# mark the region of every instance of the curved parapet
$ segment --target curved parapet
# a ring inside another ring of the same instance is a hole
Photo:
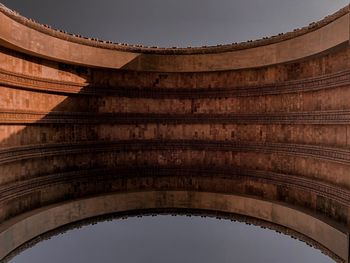
[[[349,262],[348,239],[350,220],[350,78],[349,11],[347,7],[317,23],[296,31],[267,39],[233,45],[195,48],[172,48],[168,49],[114,44],[75,36],[39,24],[1,6],[0,17],[0,244],[0,260],[30,239],[68,223],[107,213],[130,213],[135,210],[187,209],[244,215],[268,222],[308,241],[341,262]],[[47,229],[39,222],[51,218]]]
[[[114,44],[92,39],[86,39],[66,33],[54,30],[46,26],[38,24],[19,15],[3,6],[0,6],[0,23],[4,26],[0,27],[0,38],[2,45],[37,56],[57,61],[87,66],[144,71],[167,72],[193,72],[218,71],[248,68],[254,68],[293,61],[317,54],[349,41],[350,16],[348,6],[337,13],[307,27],[285,35],[245,43],[213,47],[191,48],[156,48],[138,47],[127,45]]]
[[[241,196],[227,195],[212,193],[184,191],[169,191],[155,192],[149,191],[147,192],[130,192],[84,199],[49,207],[26,214],[16,220],[9,221],[4,232],[0,227],[0,241],[2,245],[0,249],[0,257],[7,255],[19,247],[43,234],[47,233],[61,227],[86,219],[121,213],[125,215],[139,213],[143,211],[156,213],[160,211],[169,211],[176,213],[183,211],[190,213],[197,213],[220,216],[232,219],[244,220],[248,223],[252,223],[280,231],[298,238],[320,249],[326,254],[337,260],[347,256],[348,244],[348,235],[334,226],[325,223],[321,220],[301,211],[275,203],[258,200]]]

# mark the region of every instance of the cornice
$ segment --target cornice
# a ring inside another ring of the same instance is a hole
[[[265,142],[230,141],[194,140],[155,140],[130,140],[108,141],[88,141],[65,143],[55,143],[32,145],[16,147],[3,148],[0,152],[0,165],[13,162],[41,158],[46,158],[55,156],[98,153],[113,152],[117,151],[130,152],[165,151],[171,149],[172,151],[179,150],[216,152],[244,152],[273,153],[323,160],[343,164],[350,164],[350,149],[346,148],[327,147],[316,145],[296,144]]]
[[[88,83],[79,84],[74,82],[64,82],[14,73],[2,70],[0,70],[0,85],[17,89],[21,89],[49,93],[91,95],[95,96],[112,95],[124,97],[139,98],[177,98],[181,99],[202,98],[218,98],[239,97],[258,96],[316,91],[346,86],[350,85],[350,70],[346,70],[339,72],[315,77],[269,84],[254,85],[236,86],[221,88],[170,88],[134,87],[110,87]]]
[[[212,46],[193,47],[181,48],[174,47],[170,48],[149,47],[141,45],[134,45],[122,43],[114,43],[110,41],[99,40],[93,37],[89,38],[78,35],[68,33],[61,30],[55,29],[48,25],[41,24],[31,19],[27,18],[12,10],[0,3],[0,11],[4,14],[17,22],[30,28],[53,37],[79,44],[106,49],[138,53],[149,54],[179,55],[206,54],[227,52],[258,47],[276,43],[288,40],[307,34],[323,27],[333,22],[343,16],[349,13],[349,6],[347,6],[317,22],[312,23],[307,26],[301,28],[295,29],[291,32],[281,33],[276,36],[266,37],[256,40],[250,40],[245,42]]]
[[[318,195],[335,201],[345,206],[350,206],[350,191],[335,185],[305,177],[299,175],[287,174],[264,170],[258,170],[232,166],[228,167],[196,166],[139,166],[137,167],[101,168],[99,169],[83,170],[44,175],[31,179],[5,185],[0,187],[0,202],[5,202],[25,195],[31,192],[39,191],[47,188],[69,183],[80,182],[78,183],[86,182],[118,180],[153,177],[158,179],[171,177],[180,180],[187,178],[196,178],[203,179],[207,178],[228,179],[241,180],[239,181],[251,180],[283,187],[288,187],[306,192],[311,192]],[[123,192],[127,190],[125,188],[117,190]],[[182,190],[182,185],[177,189],[171,190]]]
[[[309,111],[291,112],[271,112],[252,114],[205,114],[199,113],[177,114],[135,113],[107,113],[75,112],[51,111],[50,112],[0,109],[0,124],[28,124],[33,125],[66,124],[95,125],[94,124],[128,125],[149,124],[162,124],[166,125],[187,124],[273,124],[297,125],[299,124],[318,125],[345,125],[350,123],[350,110]]]

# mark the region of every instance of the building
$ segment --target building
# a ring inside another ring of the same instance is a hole
[[[0,11],[0,253],[1,260],[19,246],[40,235],[61,226],[87,218],[113,213],[175,211],[243,216],[256,223],[283,231],[314,245],[340,262],[349,262],[350,188],[350,53],[349,39],[350,25],[349,6],[321,21],[289,33],[265,39],[237,44],[195,48],[155,48],[112,43],[71,35],[37,23],[1,6]]]

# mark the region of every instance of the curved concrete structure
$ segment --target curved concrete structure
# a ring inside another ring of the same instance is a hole
[[[308,28],[304,28],[288,34],[267,39],[259,40],[253,43],[249,42],[235,45],[227,45],[216,47],[159,49],[118,45],[96,40],[86,39],[56,31],[22,17],[5,7],[0,7],[2,11],[0,18],[0,23],[4,26],[0,27],[1,44],[5,46],[37,56],[57,61],[80,65],[97,67],[143,71],[168,72],[199,72],[218,71],[259,67],[288,62],[314,55],[349,41],[349,16],[348,7],[316,24],[311,24]]]
[[[181,209],[248,216],[283,229],[321,249],[339,262],[349,262],[350,190],[350,52],[349,40],[350,24],[349,6],[319,22],[287,34],[252,42],[214,47],[163,49],[116,44],[70,35],[36,23],[0,5],[0,251],[0,260],[33,238],[61,226],[94,216],[123,212]]]

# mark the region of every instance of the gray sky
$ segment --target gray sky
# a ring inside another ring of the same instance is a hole
[[[240,223],[210,218],[176,216],[162,216],[152,217],[148,216],[140,218],[129,218],[125,220],[115,220],[73,230],[41,243],[17,256],[11,263],[39,263],[43,262],[56,263],[75,263],[79,262],[90,263],[180,263],[267,263],[328,263],[333,262],[319,251],[309,247],[303,243],[281,234],[254,226],[250,226]]]
[[[96,1],[84,0],[0,0],[4,4],[26,16],[36,20],[73,33],[97,37],[101,39],[134,44],[156,45],[165,47],[180,46],[194,46],[224,44],[258,38],[292,30],[318,20],[348,4],[348,0],[173,0],[100,0]],[[211,219],[173,217],[156,217],[109,222],[73,231],[40,244],[16,258],[12,263],[63,262],[82,262],[86,263],[99,262],[107,263],[114,262],[116,257],[123,263],[148,262],[152,263],[165,262],[199,262],[203,263],[224,262],[248,263],[261,262],[279,263],[312,262],[332,262],[327,257],[297,241],[273,232],[226,221],[218,221]]]
[[[97,0],[5,0],[0,0],[7,6],[17,10],[22,14],[36,20],[73,33],[97,37],[101,39],[124,43],[166,46],[197,46],[223,44],[258,38],[283,32],[290,31],[295,28],[307,25],[311,22],[316,21],[346,5],[349,0]]]

